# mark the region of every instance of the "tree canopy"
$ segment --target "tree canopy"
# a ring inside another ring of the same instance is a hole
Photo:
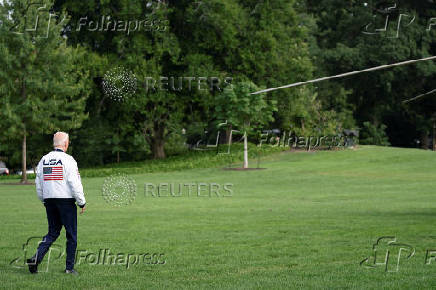
[[[207,130],[212,124],[226,121],[235,129],[243,131],[256,124],[265,129],[293,130],[294,134],[341,134],[344,129],[359,129],[362,143],[413,147],[418,142],[428,148],[435,118],[436,97],[431,94],[408,103],[404,101],[434,89],[430,81],[436,73],[436,64],[431,61],[294,88],[279,90],[265,94],[251,95],[257,88],[267,88],[412,59],[435,55],[434,41],[436,23],[431,24],[436,11],[433,3],[408,1],[397,3],[368,1],[310,0],[242,0],[178,1],[100,0],[80,1],[64,0],[31,2],[18,0],[0,4],[0,113],[3,120],[0,124],[0,156],[9,157],[10,166],[17,168],[28,157],[32,160],[47,150],[49,136],[57,130],[71,131],[73,153],[83,165],[98,165],[112,162],[145,160],[149,158],[162,158],[187,150],[189,141],[199,134],[197,127]]]

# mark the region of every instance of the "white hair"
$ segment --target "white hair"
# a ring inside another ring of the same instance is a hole
[[[69,140],[69,136],[68,133],[62,132],[58,132],[54,134],[53,139],[53,145],[54,147],[58,146],[62,146]]]

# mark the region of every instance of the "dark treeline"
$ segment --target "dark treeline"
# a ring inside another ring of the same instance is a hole
[[[258,95],[250,95],[253,91],[376,66],[435,55],[436,8],[434,1],[359,1],[323,0],[311,1],[275,0],[141,1],[137,0],[39,1],[52,8],[44,15],[26,1],[16,0],[1,6],[0,51],[0,117],[0,156],[6,156],[11,167],[20,167],[23,149],[28,163],[33,164],[50,148],[50,136],[56,129],[71,132],[73,154],[84,167],[120,161],[138,161],[150,158],[161,158],[186,151],[186,144],[203,137],[205,130],[216,131],[218,124],[227,121],[226,129],[249,130],[253,139],[261,129],[278,129],[304,135],[329,135],[342,133],[344,129],[359,129],[361,144],[371,144],[429,148],[432,139],[436,108],[436,96],[430,95],[405,103],[404,101],[434,89],[431,82],[436,72],[435,62],[431,61]],[[25,30],[40,13],[38,30]]]

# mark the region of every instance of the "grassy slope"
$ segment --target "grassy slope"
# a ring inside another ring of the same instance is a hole
[[[231,146],[230,154],[220,154],[227,153],[228,147],[222,144],[218,155],[215,149],[210,148],[206,151],[199,151],[193,150],[184,152],[183,154],[170,156],[165,159],[152,160],[152,159],[134,162],[125,162],[109,164],[97,167],[89,168],[82,168],[79,161],[79,168],[82,177],[105,177],[117,174],[144,174],[156,172],[168,172],[179,171],[198,168],[225,167],[231,166],[234,167],[242,167],[243,160],[243,145],[236,143]],[[252,167],[256,167],[258,160],[262,160],[275,153],[289,150],[284,147],[277,147],[267,146],[259,147],[255,144],[249,143],[249,158],[253,158],[253,162],[250,163]],[[11,175],[7,176],[3,175],[0,178],[0,183],[8,183],[19,182],[21,176],[15,175]],[[35,174],[28,174],[28,180],[35,179]]]
[[[45,210],[37,200],[32,186],[0,186],[0,237],[0,287],[13,288],[124,288],[251,288],[286,289],[298,287],[311,288],[435,288],[436,263],[425,265],[425,249],[436,249],[434,226],[436,221],[436,156],[433,152],[405,149],[370,147],[365,146],[356,151],[278,154],[261,164],[268,170],[244,172],[226,171],[218,169],[194,169],[189,171],[132,175],[138,186],[138,196],[132,205],[120,208],[112,207],[103,201],[100,191],[104,178],[84,178],[84,183],[89,205],[87,214],[79,217],[79,248],[96,252],[100,249],[110,248],[112,252],[135,253],[158,252],[165,253],[166,265],[134,265],[128,270],[122,266],[80,265],[76,268],[82,275],[78,278],[63,275],[64,259],[54,261],[50,266],[50,273],[31,275],[24,269],[14,269],[8,264],[13,258],[22,256],[21,246],[28,237],[46,234]],[[144,197],[143,185],[147,182],[201,182],[234,183],[234,196],[229,198],[187,197]],[[399,273],[385,273],[382,268],[368,269],[359,266],[360,260],[371,255],[371,247],[377,238],[388,235],[396,236],[398,241],[416,246],[416,256],[409,260],[402,259]],[[63,231],[57,243],[63,245],[65,240]]]

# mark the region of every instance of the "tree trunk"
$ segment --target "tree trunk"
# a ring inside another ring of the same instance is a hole
[[[153,156],[154,159],[162,159],[166,158],[164,147],[165,142],[164,127],[159,125],[160,124],[155,124],[153,138],[152,136],[151,144]]]
[[[26,159],[27,151],[27,138],[26,123],[24,123],[23,137],[22,142],[22,176],[21,183],[27,183],[27,157]],[[23,78],[22,80],[21,95],[23,102],[27,99],[25,79]]]
[[[232,125],[230,123],[227,127],[226,132],[226,137],[225,144],[230,144],[231,142],[230,138],[231,138]]]
[[[120,151],[117,151],[117,163],[120,163]]]
[[[245,169],[248,168],[248,151],[247,132],[245,132],[244,135],[244,164],[243,168]]]
[[[433,122],[433,145],[432,143],[433,147],[433,151],[436,151],[436,119],[434,119]]]
[[[423,133],[422,133],[420,138],[421,144],[421,148],[427,150],[429,147],[429,142],[428,133],[427,131]]]
[[[27,162],[26,157],[27,153],[26,142],[26,130],[24,130],[23,138],[22,143],[22,176],[21,183],[27,183]]]
[[[164,147],[164,143],[163,140],[154,140],[152,144],[152,148],[153,156],[154,159],[162,159],[166,158]]]

